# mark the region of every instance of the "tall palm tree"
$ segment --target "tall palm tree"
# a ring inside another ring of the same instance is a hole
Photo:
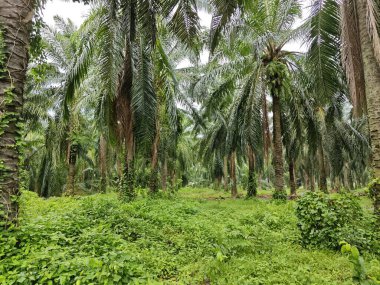
[[[20,119],[23,97],[24,85],[28,61],[29,34],[31,29],[35,0],[19,0],[13,1],[7,0],[2,2],[0,13],[0,200],[0,206],[1,220],[5,221],[5,227],[17,219],[18,209],[17,199],[19,195],[19,141],[21,129]]]
[[[115,114],[109,120],[117,140],[119,148],[123,150],[125,163],[123,185],[123,193],[133,198],[133,164],[136,148],[140,145],[153,145],[157,126],[156,122],[157,96],[154,84],[153,63],[153,52],[157,46],[157,32],[158,24],[163,24],[183,43],[189,47],[194,45],[199,28],[197,10],[195,1],[166,1],[162,3],[152,3],[148,1],[110,1],[99,1],[85,25],[89,45],[93,47],[98,51],[96,55],[100,62],[102,92],[108,99],[104,102],[111,102],[112,111],[107,111],[107,114]]]
[[[288,0],[290,1],[256,1],[251,5],[246,6],[245,1],[237,1],[228,6],[228,11],[218,6],[215,10],[211,30],[211,50],[218,55],[215,45],[218,41],[217,35],[224,31],[229,35],[231,44],[238,42],[242,39],[249,39],[245,46],[244,52],[241,57],[225,64],[225,69],[229,64],[231,71],[234,67],[237,78],[244,81],[243,86],[251,87],[251,93],[256,95],[258,86],[264,85],[271,95],[273,116],[273,164],[275,171],[275,197],[285,197],[284,188],[284,174],[281,121],[282,103],[284,97],[289,95],[292,70],[296,69],[297,63],[296,54],[285,50],[284,45],[299,36],[299,30],[293,30],[292,26],[295,20],[300,16],[301,8],[298,1]]]
[[[358,0],[355,1],[357,12],[360,41],[363,64],[366,95],[368,119],[370,132],[372,151],[372,166],[375,180],[371,187],[371,192],[374,199],[374,203],[375,213],[380,217],[380,117],[379,113],[380,105],[380,48],[380,38],[379,29],[378,29],[380,21],[378,17],[379,13],[379,4],[375,1],[368,1]]]
[[[340,80],[336,76],[340,71],[340,51],[343,51],[343,62],[349,82],[350,92],[353,97],[354,109],[354,115],[368,114],[368,119],[371,139],[372,153],[372,164],[375,180],[380,177],[380,137],[379,132],[380,118],[376,112],[379,108],[380,72],[379,64],[380,60],[380,42],[378,26],[379,22],[378,16],[379,10],[379,5],[377,1],[352,0],[344,2],[339,6],[340,2],[334,0],[322,1],[315,1],[312,12],[313,22],[311,35],[315,46],[311,45],[310,54],[315,59],[314,63],[323,71],[316,73],[325,86],[332,87],[340,85]],[[375,181],[373,188],[374,189],[375,211],[379,214],[380,204],[380,191],[376,190],[380,188],[379,183]]]

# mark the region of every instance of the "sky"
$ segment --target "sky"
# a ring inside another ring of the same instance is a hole
[[[78,26],[83,22],[84,18],[90,9],[90,5],[85,5],[81,3],[76,3],[60,1],[49,1],[46,5],[43,13],[45,22],[46,22],[50,25],[54,24],[53,16],[58,15],[64,18],[69,18]],[[201,26],[210,26],[211,20],[211,15],[201,10],[199,13],[201,20]]]
[[[50,25],[54,25],[53,16],[58,15],[64,18],[70,18],[78,27],[83,22],[90,9],[90,5],[85,5],[81,3],[77,3],[61,1],[47,1],[43,14],[43,17],[46,23]],[[300,42],[293,42],[289,43],[285,46],[287,50],[292,51],[299,51],[303,52],[306,50],[306,46],[302,46]],[[200,11],[199,14],[202,26],[209,27],[211,22],[211,15],[204,11]],[[208,53],[204,52],[201,56],[201,60],[204,64],[206,62],[208,57]],[[181,67],[185,67],[190,63],[185,61],[181,65]],[[300,25],[303,20],[297,20],[296,26]],[[306,16],[306,9],[304,9],[303,18],[307,17]]]

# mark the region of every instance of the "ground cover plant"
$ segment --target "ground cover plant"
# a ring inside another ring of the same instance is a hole
[[[244,199],[232,200],[222,192],[209,189],[188,189],[182,189],[175,197],[141,198],[129,204],[121,203],[115,194],[100,194],[86,197],[41,199],[31,192],[23,193],[23,209],[20,219],[21,226],[1,235],[1,252],[0,279],[3,284],[227,284],[352,284],[352,267],[349,259],[338,251],[314,248],[306,249],[301,246],[294,207],[294,203],[279,203],[260,199],[248,200]],[[368,253],[366,260],[368,275],[380,277],[379,261]]]

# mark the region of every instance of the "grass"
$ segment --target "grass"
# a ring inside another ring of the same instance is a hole
[[[140,198],[129,204],[120,203],[115,194],[95,195],[87,197],[39,199],[32,193],[24,192],[20,228],[0,236],[0,284],[228,284],[352,284],[352,266],[346,257],[335,251],[303,249],[298,242],[299,235],[294,214],[294,202],[278,203],[262,199],[230,199],[228,193],[206,189],[181,189],[175,198]],[[375,258],[366,262],[370,274],[378,276],[379,263]]]

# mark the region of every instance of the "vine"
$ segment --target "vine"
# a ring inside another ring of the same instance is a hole
[[[6,66],[6,61],[7,59],[5,51],[5,45],[2,27],[0,25],[0,80],[4,79],[8,82],[7,77],[10,76],[10,86],[4,90],[1,98],[0,99],[0,138],[3,137],[7,130],[12,124],[14,127],[14,142],[3,144],[1,147],[5,149],[15,149],[18,161],[17,169],[13,169],[9,166],[0,158],[0,192],[4,192],[3,185],[4,181],[12,175],[15,170],[22,169],[23,162],[20,155],[24,146],[23,137],[24,124],[22,120],[20,120],[20,111],[18,107],[15,103],[17,99],[17,95],[14,91],[15,87],[13,85],[11,76]],[[1,198],[4,200],[0,206],[0,215],[3,220],[9,220],[8,214],[14,209],[5,209],[4,207],[9,204],[17,205],[14,207],[17,209],[19,195],[18,191],[10,196],[10,202],[6,196]],[[16,181],[18,177],[14,177]]]

